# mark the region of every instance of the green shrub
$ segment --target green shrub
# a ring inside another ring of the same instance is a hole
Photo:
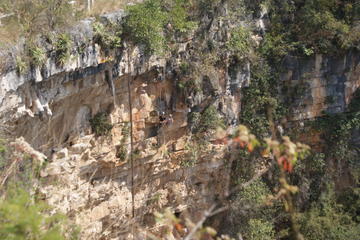
[[[187,32],[196,28],[197,24],[196,22],[187,20],[189,19],[188,11],[190,11],[186,8],[189,4],[189,0],[172,0],[171,3],[172,6],[170,7],[171,9],[168,15],[169,21],[172,25],[175,31],[177,31],[181,33],[183,33]]]
[[[127,145],[123,144],[119,146],[116,153],[116,157],[120,159],[120,161],[126,161],[128,155],[128,151],[126,146]]]
[[[329,104],[330,105],[335,103],[336,101],[335,102],[335,97],[333,96],[326,96],[325,99],[325,104]]]
[[[122,128],[122,138],[120,142],[120,145],[117,146],[116,153],[116,157],[120,159],[122,161],[126,161],[128,157],[128,150],[126,142],[128,139],[130,135],[130,123],[127,122]]]
[[[187,62],[182,62],[179,67],[182,74],[185,75],[189,74],[190,72],[190,64]]]
[[[6,151],[5,142],[5,141],[0,138],[0,170],[1,172],[6,165],[5,158]]]
[[[46,59],[46,55],[45,50],[37,46],[31,46],[30,48],[29,46],[28,52],[30,60],[30,63],[34,65],[35,66],[40,66],[44,64]]]
[[[210,106],[201,114],[200,119],[196,120],[196,119],[193,120],[195,124],[194,125],[194,132],[197,133],[204,133],[210,130],[215,130],[218,128],[225,128],[225,125],[223,120],[219,115],[218,111],[217,110],[214,106]]]
[[[130,39],[134,41],[137,44],[142,44],[145,46],[147,53],[160,53],[164,52],[165,46],[165,39],[163,29],[166,23],[167,19],[167,14],[162,7],[161,0],[147,0],[141,3],[131,6],[127,9],[128,13],[128,17],[126,21],[125,26],[126,31],[129,35]]]
[[[253,65],[251,69],[251,82],[248,88],[243,88],[243,95],[241,116],[240,119],[241,123],[249,127],[254,134],[259,137],[265,137],[269,135],[270,127],[269,115],[270,113],[275,120],[280,118],[282,114],[281,107],[277,98],[278,94],[276,88],[271,86],[276,83],[275,75],[267,64],[263,62],[258,63]]]
[[[250,50],[251,45],[250,38],[250,31],[248,30],[244,27],[241,26],[232,30],[230,40],[226,43],[227,49],[240,58],[248,55]]]
[[[273,240],[275,235],[274,227],[272,223],[270,222],[258,219],[251,219],[248,224],[248,226],[244,235],[245,236],[247,240]]]
[[[191,112],[190,114],[189,112],[188,118],[188,122],[192,130],[194,130],[198,128],[201,120],[201,113],[197,112]]]
[[[351,215],[353,220],[359,224],[360,222],[360,188],[358,187],[350,187],[340,193],[337,199],[339,203],[343,206],[344,206],[344,210],[350,215]]]
[[[105,113],[97,113],[91,120],[90,118],[90,123],[92,130],[95,134],[97,136],[101,136],[109,134],[113,126],[109,121],[108,119],[108,115]]]
[[[286,34],[276,33],[270,32],[265,35],[265,36],[264,40],[261,45],[259,50],[263,56],[264,56],[275,63],[279,64],[282,60],[289,52],[293,52],[296,48],[294,47],[295,43],[289,42]]]
[[[202,90],[200,86],[200,81],[195,79],[196,78],[192,78],[187,81],[186,81],[184,85],[185,89],[188,93],[191,92],[198,93],[196,92],[201,92]],[[195,77],[197,76],[192,76]]]
[[[239,194],[239,198],[243,201],[254,204],[263,204],[265,200],[268,195],[272,195],[270,191],[264,182],[260,180],[259,180],[257,181],[256,181],[247,187],[242,190]]]
[[[71,51],[72,43],[72,41],[69,34],[60,34],[57,40],[55,45],[56,59],[57,64],[62,65],[63,65],[69,60]]]
[[[314,55],[315,52],[313,47],[308,48],[308,47],[303,46],[302,49],[303,52],[305,56],[310,56]]]
[[[246,227],[240,227],[243,229],[248,230],[247,227],[252,219],[257,219],[265,221],[273,221],[273,218],[281,208],[279,204],[275,202],[274,205],[266,205],[267,199],[272,193],[267,185],[264,181],[260,179],[255,181],[251,184],[240,191],[235,197],[233,201],[234,205],[233,207],[234,209],[232,216],[236,222],[240,225],[244,225]],[[248,181],[247,179],[251,179],[252,175],[246,172],[242,177],[234,176],[237,180],[236,184],[241,184]],[[254,173],[249,165],[253,164],[255,160],[249,160],[244,165],[243,173],[248,169],[250,172]],[[238,220],[235,218],[240,218]]]
[[[26,61],[24,61],[24,59],[22,57],[18,56],[16,58],[16,70],[18,74],[20,74],[24,73],[27,69],[28,67]]]
[[[258,179],[233,195],[231,202],[231,208],[229,212],[228,219],[232,224],[228,226],[224,226],[235,236],[239,231],[244,237],[244,239],[262,239],[263,236],[266,239],[266,233],[269,234],[270,239],[274,239],[274,232],[273,228],[274,216],[279,217],[277,214],[281,208],[279,204],[275,203],[274,205],[266,205],[267,199],[272,193],[266,183],[262,179]],[[242,184],[252,179],[258,167],[258,156],[251,154],[245,150],[240,150],[240,152],[235,152],[234,156],[242,155],[233,161],[231,167],[233,170],[231,175],[233,184],[235,188],[240,184]],[[261,226],[257,232],[255,225],[260,224],[263,223],[264,230]]]
[[[199,0],[197,4],[198,4],[198,9],[201,14],[205,14],[209,15],[214,13],[214,9],[220,2],[221,4],[221,0]]]
[[[240,184],[247,181],[251,179],[251,177],[255,174],[256,166],[256,157],[254,154],[250,154],[247,150],[241,149],[239,149],[236,153],[236,157],[233,162],[232,165],[233,172],[232,175],[232,182],[236,185]]]
[[[129,122],[126,122],[122,129],[122,137],[123,135],[122,141],[124,141],[125,143],[126,139],[130,136],[130,129],[131,131],[130,127],[131,127]]]
[[[120,26],[110,22],[106,24],[104,24],[100,22],[94,22],[93,25],[94,37],[94,41],[100,45],[103,49],[112,49],[121,47],[122,45],[120,36],[122,32]]]
[[[202,139],[200,138],[194,137],[187,142],[185,146],[185,149],[187,152],[184,157],[180,163],[181,166],[184,167],[191,167],[195,166],[201,156],[201,154],[205,152],[207,148],[208,143]]]
[[[298,161],[290,178],[291,183],[300,187],[301,191],[297,194],[296,198],[301,203],[302,207],[308,207],[313,202],[318,200],[323,190],[325,184],[327,180],[326,169],[326,154],[317,152],[313,151],[306,158],[301,161]]]

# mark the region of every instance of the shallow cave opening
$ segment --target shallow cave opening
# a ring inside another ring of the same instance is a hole
[[[174,214],[176,218],[180,218],[181,214],[181,212],[179,211],[175,211]]]
[[[158,135],[158,131],[159,127],[158,124],[146,123],[145,132],[145,137],[146,139],[150,138],[155,137]]]

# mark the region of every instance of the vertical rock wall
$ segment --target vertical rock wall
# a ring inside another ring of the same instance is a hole
[[[317,55],[313,57],[303,58],[287,57],[284,61],[283,68],[283,72],[281,76],[283,97],[287,99],[290,105],[292,120],[297,120],[312,119],[321,116],[325,113],[340,113],[346,111],[346,105],[350,102],[352,95],[358,88],[360,84],[360,54],[356,51],[351,51],[346,54],[341,56],[328,57],[321,55]]]

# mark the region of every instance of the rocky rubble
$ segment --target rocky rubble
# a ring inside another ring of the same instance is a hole
[[[82,227],[82,235],[84,239],[114,238],[119,239],[116,230],[122,229],[121,239],[127,239],[130,230],[128,224],[131,220],[131,181],[129,171],[129,163],[120,162],[115,158],[111,164],[109,158],[105,166],[101,161],[95,160],[101,150],[109,150],[105,148],[93,148],[89,142],[97,138],[93,135],[88,135],[78,139],[74,145],[69,148],[62,149],[53,154],[49,164],[41,171],[41,176],[50,183],[40,189],[48,202],[57,210],[74,217],[76,223]],[[170,206],[179,211],[195,207],[198,211],[210,203],[215,193],[221,196],[222,188],[216,188],[214,181],[218,184],[226,182],[226,169],[220,149],[214,149],[208,154],[212,154],[212,159],[209,163],[207,156],[193,168],[182,168],[179,163],[179,156],[184,155],[184,150],[163,154],[160,149],[154,152],[145,151],[141,157],[135,161],[135,207],[136,219],[139,227],[146,229],[154,224],[151,215],[155,212]],[[82,153],[78,153],[79,145],[83,149]]]

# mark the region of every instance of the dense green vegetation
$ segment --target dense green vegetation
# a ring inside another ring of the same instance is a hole
[[[286,108],[292,103],[290,98],[279,98],[283,93],[277,89],[279,76],[282,71],[281,63],[286,55],[305,57],[316,53],[333,54],[340,54],[350,49],[359,47],[357,22],[360,16],[358,5],[353,1],[279,1],[269,1],[247,2],[247,6],[253,10],[255,15],[261,8],[261,4],[265,4],[269,11],[270,28],[264,35],[264,39],[254,54],[256,58],[249,58],[252,63],[252,79],[249,87],[243,90],[242,112],[240,118],[241,122],[248,126],[258,136],[271,136],[276,125],[281,123],[287,114]],[[289,177],[290,182],[300,188],[295,198],[295,203],[298,211],[297,219],[301,232],[306,239],[353,239],[358,235],[359,223],[357,216],[360,208],[358,199],[359,169],[358,146],[351,142],[360,127],[359,120],[358,93],[355,94],[346,114],[326,115],[319,119],[312,126],[318,131],[322,131],[325,145],[324,153],[315,152],[297,164],[294,171]],[[293,239],[289,234],[289,216],[274,206],[256,208],[257,204],[249,204],[249,208],[253,210],[253,216],[246,211],[241,201],[247,194],[245,189],[233,200],[235,205],[232,219],[243,219],[235,226],[247,226],[240,231],[245,239],[259,239],[252,231],[250,225],[260,222],[257,233],[269,232],[260,237],[264,239],[274,231],[272,239]],[[233,176],[235,184],[240,184],[253,175],[260,156],[258,152],[250,154],[245,151],[240,151],[238,160],[233,163],[234,172]],[[264,184],[265,188],[272,192],[279,186],[276,181],[279,173],[276,171],[261,180]],[[350,175],[353,183],[344,190],[336,190],[327,184],[339,183],[341,176]],[[265,192],[257,188],[252,199],[266,197]],[[300,90],[294,89],[293,94],[301,95]],[[239,200],[242,207],[236,207]]]
[[[280,118],[280,110],[279,102],[276,97],[277,95],[277,90],[271,87],[274,84],[276,84],[276,74],[265,61],[256,63],[252,68],[252,77],[251,82],[249,87],[244,89],[243,93],[244,97],[242,104],[241,121],[244,125],[248,126],[255,135],[264,137],[270,135],[270,122],[269,120],[273,121]]]
[[[151,0],[147,0],[142,3],[131,6],[128,9],[129,16],[128,17],[125,24],[125,32],[129,34],[129,38],[137,44],[141,44],[145,46],[145,50],[149,53],[164,53],[168,48],[167,33],[173,33],[173,31],[183,33],[192,29],[196,26],[195,22],[190,21],[187,10],[188,0],[173,0],[169,1]]]
[[[360,127],[360,93],[358,89],[354,94],[352,100],[348,106],[347,112],[338,114],[326,114],[312,123],[312,127],[322,131],[322,136],[325,142],[326,156],[327,159],[332,159],[334,163],[339,169],[339,171],[348,169],[353,176],[354,179],[359,179],[360,173],[360,167],[358,147],[357,143],[352,141],[358,134]]]
[[[160,1],[150,0],[143,3],[129,8],[129,16],[126,25],[126,32],[130,32],[129,33],[134,41],[139,44],[144,44],[148,52],[162,51],[165,46],[165,38],[162,33],[164,27],[166,23],[167,15],[165,11],[162,8]]]
[[[299,218],[302,231],[306,239],[312,240],[325,239],[333,240],[352,239],[356,239],[360,234],[360,226],[359,222],[355,221],[350,214],[346,213],[344,207],[338,204],[336,201],[333,190],[329,189],[323,193],[321,198],[319,202],[314,202],[309,210],[304,213],[299,214]]]
[[[270,45],[269,49],[275,58],[287,53],[309,55],[316,53],[338,54],[348,49],[359,47],[359,36],[360,32],[357,25],[360,18],[360,8],[358,2],[353,0],[312,0],[308,1],[304,0],[293,1],[285,0],[269,0],[264,3],[269,10],[269,14],[271,25],[269,33],[266,36],[266,42]]]

